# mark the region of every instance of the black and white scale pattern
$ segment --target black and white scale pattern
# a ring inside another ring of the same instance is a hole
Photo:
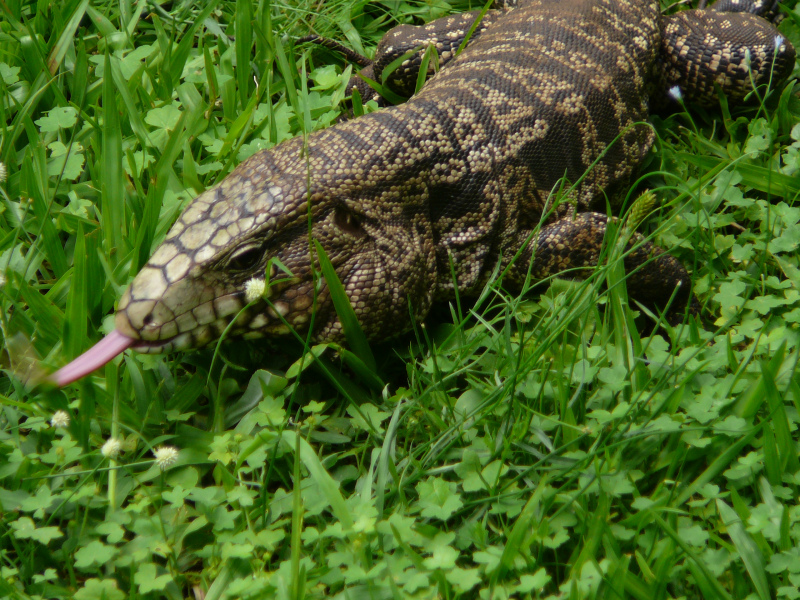
[[[769,22],[751,14],[691,10],[663,18],[657,1],[611,0],[520,0],[517,6],[490,11],[462,54],[454,53],[476,16],[446,17],[424,27],[399,27],[385,35],[375,61],[363,69],[373,76],[379,62],[429,42],[439,50],[442,69],[409,102],[342,123],[309,136],[306,151],[302,139],[294,139],[249,158],[217,187],[196,197],[121,299],[115,325],[123,333],[143,341],[137,348],[154,352],[201,345],[216,339],[243,305],[245,284],[250,278],[262,278],[269,259],[278,258],[293,274],[237,320],[233,335],[286,335],[289,326],[307,331],[314,299],[309,230],[325,249],[369,338],[384,338],[411,328],[412,318],[422,318],[436,299],[479,290],[498,262],[509,268],[503,284],[512,289],[522,283],[532,262],[535,278],[596,264],[607,222],[607,215],[593,212],[620,197],[654,141],[646,121],[650,104],[679,94],[688,102],[710,103],[716,100],[715,84],[723,89],[731,103],[741,101],[753,81],[779,83],[794,67],[794,50]],[[678,309],[691,301],[689,274],[675,259],[646,244],[625,261],[629,271],[647,262],[628,280],[629,295],[647,303],[662,304],[679,285]],[[319,341],[341,338],[341,329],[324,284],[317,292],[314,338]],[[552,211],[552,192],[565,182],[576,186],[565,202]],[[417,78],[407,73],[395,83],[401,88]]]

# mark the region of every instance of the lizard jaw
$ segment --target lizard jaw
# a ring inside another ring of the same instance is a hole
[[[187,348],[195,345],[200,337],[213,337],[215,324],[224,326],[224,322],[218,323],[221,319],[199,327],[192,331],[179,333],[162,339],[146,340],[132,325],[125,311],[119,311],[116,320],[116,329],[106,336],[96,344],[50,376],[49,380],[59,387],[66,386],[100,368],[129,348],[138,352],[152,354]]]

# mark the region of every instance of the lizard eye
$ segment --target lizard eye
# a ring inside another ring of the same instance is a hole
[[[337,206],[334,215],[334,222],[336,226],[344,232],[353,235],[362,235],[364,231],[357,216],[343,206]]]
[[[244,271],[251,270],[258,265],[263,255],[262,249],[260,245],[251,245],[240,248],[233,253],[228,260],[228,268],[235,271]]]

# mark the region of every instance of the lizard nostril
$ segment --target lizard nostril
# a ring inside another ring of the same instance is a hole
[[[153,313],[151,312],[146,315],[143,319],[143,325],[147,326],[147,325],[151,324],[154,318]]]

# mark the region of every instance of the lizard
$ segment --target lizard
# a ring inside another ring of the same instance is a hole
[[[776,8],[742,0],[725,0],[713,10],[687,10],[663,17],[658,0],[521,0],[489,10],[475,28],[478,12],[442,18],[420,27],[400,26],[388,32],[379,45],[375,61],[362,61],[364,74],[381,80],[381,58],[403,47],[436,46],[441,68],[408,102],[364,115],[263,151],[242,162],[224,181],[193,200],[121,297],[112,333],[52,377],[59,386],[74,381],[128,348],[143,352],[164,352],[201,346],[218,339],[227,328],[230,336],[281,337],[293,328],[319,342],[342,339],[342,327],[324,280],[316,285],[311,237],[324,249],[369,340],[399,335],[425,316],[435,301],[478,291],[499,264],[506,289],[518,289],[527,278],[541,279],[569,270],[576,272],[597,265],[609,219],[604,206],[617,205],[656,137],[646,120],[651,106],[679,94],[688,103],[713,104],[719,87],[731,103],[741,102],[755,85],[785,80],[794,66],[795,50],[771,23],[752,13]],[[632,241],[625,262],[629,297],[661,307],[672,297],[672,310],[686,311],[693,300],[690,275],[677,259],[641,239]],[[260,300],[248,303],[244,291],[249,280],[276,276],[278,261],[293,275],[275,280]],[[413,79],[414,58],[396,82]],[[558,187],[568,190],[561,202],[551,201]]]

